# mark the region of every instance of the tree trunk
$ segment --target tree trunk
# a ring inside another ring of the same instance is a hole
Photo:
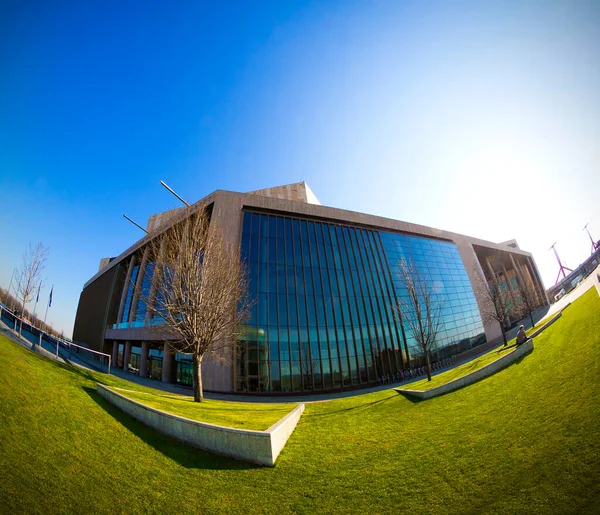
[[[499,324],[501,328],[504,344],[504,346],[507,346],[507,341],[506,334],[503,323],[499,322]]]
[[[532,312],[530,312],[530,318],[532,326],[532,328],[535,328],[535,324],[532,314]]]
[[[202,380],[201,367],[202,361],[202,357],[195,354],[193,356],[193,380],[194,398],[194,402],[201,402],[204,400],[203,393]]]
[[[428,381],[431,381],[431,365],[430,360],[429,351],[426,351],[425,355],[426,359],[427,371],[427,375]]]

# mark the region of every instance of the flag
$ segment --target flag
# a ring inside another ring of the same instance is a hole
[[[38,287],[38,290],[36,300],[36,304],[39,300],[39,297],[41,285],[41,282]]]
[[[53,290],[53,285],[49,296],[49,302],[48,307],[51,307],[52,302]]]

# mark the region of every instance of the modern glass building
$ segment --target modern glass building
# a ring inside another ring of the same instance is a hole
[[[220,228],[229,240],[239,245],[241,258],[247,264],[250,296],[255,301],[240,341],[226,361],[209,361],[202,366],[207,390],[255,394],[274,394],[329,391],[364,387],[378,383],[381,378],[422,364],[423,356],[395,308],[406,295],[398,268],[402,261],[413,264],[420,278],[430,284],[441,307],[442,324],[432,361],[440,360],[497,338],[501,332],[491,324],[484,325],[480,312],[482,299],[478,299],[473,287],[473,275],[495,276],[505,288],[512,290],[518,281],[528,281],[534,286],[540,304],[548,302],[532,257],[513,242],[496,244],[426,227],[320,206],[305,182],[246,194],[217,191],[196,204],[212,211],[211,223]],[[73,338],[110,353],[127,370],[142,375],[188,385],[191,380],[190,357],[172,353],[167,342],[157,340],[153,328],[160,320],[152,319],[144,303],[153,286],[153,263],[148,262],[145,244],[177,221],[177,212],[168,212],[150,217],[147,236],[115,259],[102,260],[100,270],[83,288]]]

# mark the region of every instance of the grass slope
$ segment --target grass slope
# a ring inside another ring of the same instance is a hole
[[[430,382],[425,378],[402,386],[402,388],[409,390],[415,390],[424,391],[442,385],[471,373],[491,363],[504,356],[509,352],[514,351],[515,347],[506,347],[502,346],[486,353],[463,364],[449,370],[433,376]]]
[[[512,345],[516,345],[516,336],[507,342],[507,346],[501,346],[493,349],[463,364],[441,373],[433,376],[431,382],[425,378],[402,386],[402,388],[410,390],[426,391],[432,388],[440,386],[449,382],[460,378],[477,370],[493,362],[515,349]],[[537,323],[535,328],[529,330],[530,334],[543,328],[555,315],[552,315]],[[536,342],[538,337],[535,337]]]
[[[131,399],[157,409],[193,420],[231,427],[254,430],[265,430],[275,423],[296,407],[298,403],[276,404],[266,403],[226,402],[206,399],[201,403],[194,403],[193,398],[188,396],[184,396],[156,391],[151,392],[133,391],[120,388],[117,392]]]
[[[0,501],[3,513],[34,512],[108,513],[119,512],[230,512],[311,513],[315,512],[410,513],[595,513],[600,499],[600,359],[600,300],[593,289],[570,307],[559,320],[537,338],[534,352],[501,372],[457,392],[423,402],[413,402],[391,390],[309,405],[274,468],[260,468],[188,448],[139,424],[104,401],[94,391],[94,375],[54,364],[5,340],[0,341]]]

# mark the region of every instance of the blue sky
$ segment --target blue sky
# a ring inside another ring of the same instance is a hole
[[[0,283],[5,287],[29,242],[42,241],[51,248],[44,298],[55,284],[54,302],[47,319],[71,335],[79,295],[84,282],[96,272],[100,257],[118,255],[143,234],[121,217],[124,212],[143,225],[150,215],[179,205],[158,183],[161,178],[192,202],[217,189],[243,191],[306,180],[323,204],[414,222],[497,241],[514,238],[534,255],[547,286],[556,280],[556,263],[548,248],[556,239],[562,259],[573,267],[588,256],[590,243],[582,229],[587,221],[595,238],[600,238],[600,3],[594,1],[534,2],[194,2],[1,2],[0,16]]]

